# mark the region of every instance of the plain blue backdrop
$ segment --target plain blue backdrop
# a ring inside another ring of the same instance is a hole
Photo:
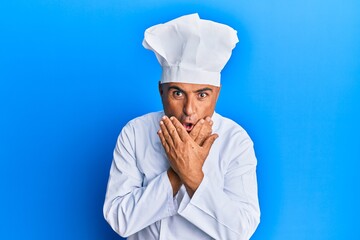
[[[120,239],[103,220],[102,207],[113,150],[117,136],[124,124],[134,117],[152,111],[160,110],[162,106],[157,91],[157,82],[160,76],[160,68],[152,52],[145,50],[141,45],[144,30],[150,26],[186,14],[198,12],[202,18],[223,22],[237,29],[240,40],[222,74],[222,90],[216,111],[235,120],[245,128],[253,138],[258,159],[258,173],[259,195],[262,213],[261,222],[252,239],[268,240],[341,239],[360,239],[359,221],[360,211],[359,175],[360,155],[360,2],[356,0],[237,1],[233,0],[172,1],[68,0],[26,0],[20,1],[1,1],[0,6],[0,190],[0,239]]]

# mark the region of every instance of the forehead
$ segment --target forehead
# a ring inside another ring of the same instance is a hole
[[[201,90],[209,90],[215,91],[219,89],[220,88],[212,85],[204,84],[197,84],[185,83],[173,82],[169,82],[171,83],[166,83],[160,84],[167,89],[180,89],[186,92],[193,92]]]

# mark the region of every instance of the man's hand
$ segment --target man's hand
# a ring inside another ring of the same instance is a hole
[[[202,140],[203,137],[198,137],[199,141],[201,140],[203,146],[201,146],[195,142],[182,125],[175,117],[171,117],[171,121],[168,117],[164,116],[160,124],[160,129],[158,133],[161,141],[169,160],[170,166],[179,177],[184,184],[190,197],[193,195],[203,178],[202,166],[208,154],[213,143],[218,136],[217,134],[213,134]]]
[[[205,140],[211,135],[212,131],[212,127],[213,123],[210,117],[206,117],[205,119],[202,119],[197,122],[192,130],[189,134],[192,139],[199,145],[202,146]],[[179,190],[182,184],[181,180],[174,170],[170,167],[167,172],[173,191],[173,196],[175,196]]]
[[[212,131],[212,127],[213,123],[210,117],[206,117],[205,119],[200,119],[196,124],[192,130],[189,134],[190,136],[198,145],[203,146],[205,140],[211,135]]]

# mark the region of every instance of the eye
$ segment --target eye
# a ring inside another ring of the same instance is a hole
[[[200,92],[198,96],[200,97],[198,98],[204,98],[208,96],[208,94],[204,92]]]
[[[179,98],[183,96],[183,93],[181,91],[177,90],[175,91],[173,91],[173,95],[175,98]]]

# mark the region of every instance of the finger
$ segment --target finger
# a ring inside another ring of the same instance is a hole
[[[160,128],[165,140],[169,146],[170,148],[170,146],[174,146],[174,143],[172,137],[171,137],[167,128],[165,125],[165,122],[164,121],[160,121]]]
[[[208,122],[209,122],[210,126],[214,125],[213,124],[213,123],[212,119],[208,116],[204,119]]]
[[[212,126],[210,125],[211,121],[210,123],[211,118],[210,120],[205,120],[199,133],[198,132],[198,136],[196,138],[196,142],[201,146],[203,146],[205,140],[211,135],[212,131]]]
[[[166,141],[162,131],[160,129],[158,132],[158,135],[163,146],[166,152],[169,152],[169,148],[170,150],[169,146]]]
[[[209,152],[211,147],[216,139],[218,138],[218,134],[213,134],[211,135],[204,141],[203,148],[207,150]]]
[[[205,121],[202,119],[200,119],[195,125],[191,131],[189,135],[190,135],[190,136],[196,143],[196,138],[198,137],[199,133],[201,130]],[[199,143],[197,142],[197,144],[201,144]]]
[[[179,135],[179,140],[184,141],[189,137],[189,136],[183,125],[180,123],[178,119],[172,116],[171,118],[170,118],[173,125],[177,132],[178,137]]]
[[[178,133],[176,128],[173,124],[171,120],[166,116],[162,117],[164,124],[165,125],[170,136],[171,137],[175,147],[176,146],[181,142],[181,140]]]

